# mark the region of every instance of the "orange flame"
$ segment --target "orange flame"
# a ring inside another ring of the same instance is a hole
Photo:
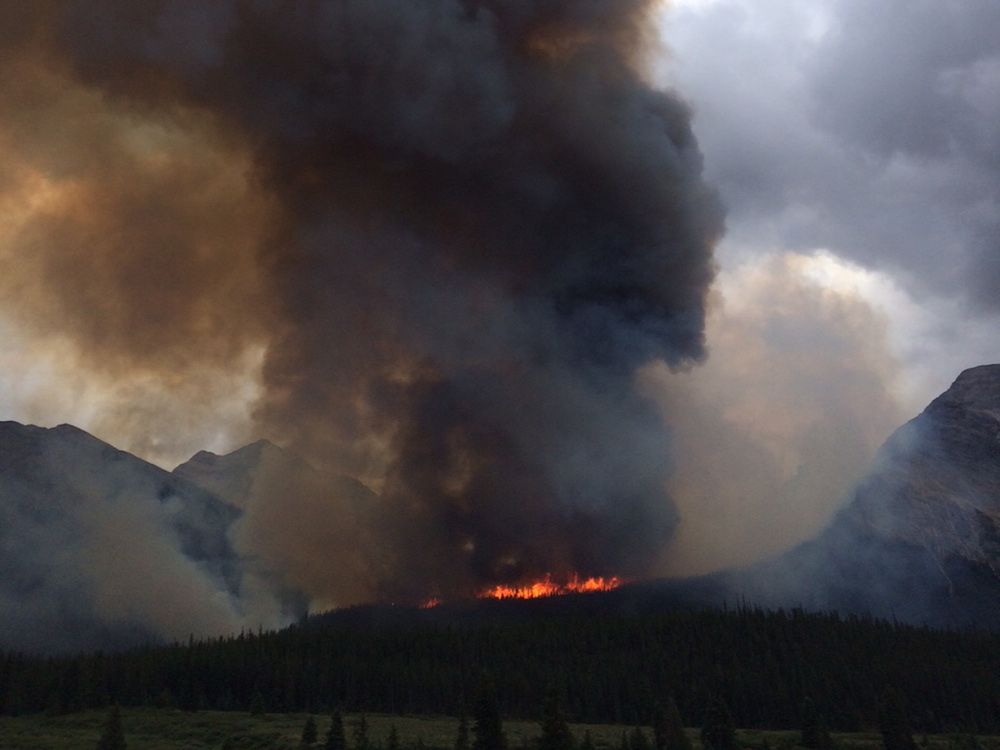
[[[529,584],[512,586],[508,585],[498,585],[479,592],[476,598],[509,599],[515,598],[522,599],[529,599],[556,596],[574,593],[586,593],[612,590],[621,586],[624,581],[617,577],[590,577],[583,579],[575,574],[563,584],[553,580],[549,573],[543,579]]]
[[[586,593],[610,591],[628,582],[616,576],[608,577],[601,576],[582,578],[575,574],[563,583],[556,582],[549,573],[543,578],[532,583],[517,585],[499,585],[479,591],[475,597],[479,599],[531,599],[558,596],[576,593]],[[443,603],[440,598],[432,597],[418,605],[420,609],[431,609]]]

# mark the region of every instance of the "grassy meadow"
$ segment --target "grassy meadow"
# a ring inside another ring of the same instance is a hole
[[[254,717],[245,713],[202,711],[192,713],[178,710],[141,708],[122,710],[122,722],[129,750],[191,750],[205,748],[216,750],[297,750],[306,714],[270,714]],[[106,717],[105,711],[88,711],[60,716],[0,717],[0,750],[94,750]],[[373,743],[384,745],[394,725],[397,730],[401,746],[406,748],[421,742],[428,750],[452,748],[458,721],[449,717],[415,717],[368,714],[369,736]],[[799,736],[796,731],[739,730],[737,734],[742,747],[792,750]],[[617,725],[592,725],[574,724],[570,726],[579,740],[588,729],[598,750],[618,750],[623,732],[631,728]],[[539,733],[539,723],[526,721],[505,721],[504,726],[511,750],[527,746]],[[881,740],[877,733],[835,734],[834,739],[838,750],[881,750]],[[944,735],[918,737],[919,746],[931,750],[971,750],[976,746],[966,738]],[[1000,750],[1000,737],[978,737],[978,747],[982,750]],[[329,716],[315,715],[321,743],[329,725]],[[357,715],[347,715],[344,721],[350,745]],[[699,746],[697,730],[688,730],[697,750]]]

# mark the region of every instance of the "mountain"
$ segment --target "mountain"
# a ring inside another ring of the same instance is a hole
[[[247,562],[264,585],[280,596],[286,609],[298,613],[304,612],[308,600],[301,592],[308,591],[315,606],[326,608],[372,600],[375,587],[372,580],[385,546],[372,536],[383,528],[378,497],[358,480],[316,468],[300,456],[266,441],[259,441],[222,456],[203,450],[175,469],[174,475],[202,486],[243,511],[231,532],[235,545],[253,559]]]
[[[722,577],[726,587],[762,604],[797,603],[806,607],[865,612],[933,625],[1000,627],[1000,365],[988,365],[967,370],[919,415],[894,433],[879,452],[871,472],[859,484],[851,501],[820,536],[777,558]]]
[[[0,647],[52,651],[128,645],[288,623],[304,610],[303,590],[332,603],[362,601],[382,548],[364,535],[378,526],[379,498],[358,481],[320,471],[289,451],[262,440],[225,455],[201,452],[169,473],[67,424],[49,429],[0,421],[0,620]],[[747,601],[761,605],[865,613],[938,626],[1000,628],[1000,364],[969,369],[919,415],[889,438],[850,502],[821,534],[786,553],[746,568],[691,579],[641,582],[608,593],[529,602],[456,602],[431,610],[403,612],[402,608],[372,607],[334,613],[336,619],[437,621],[519,619],[549,612],[639,612]]]
[[[246,627],[277,627],[298,619],[308,609],[303,587],[317,588],[303,573],[330,578],[329,571],[316,564],[319,553],[332,544],[345,551],[358,543],[357,528],[364,525],[375,507],[375,495],[357,480],[321,473],[296,455],[261,440],[224,456],[202,451],[170,473],[70,425],[47,428],[0,421],[0,612],[0,648],[47,652],[127,646],[203,635],[231,633]],[[330,588],[331,601],[349,595]]]
[[[0,611],[0,644],[10,647],[55,650],[134,643],[183,635],[200,627],[215,629],[230,624],[225,601],[237,594],[240,584],[239,562],[226,533],[240,511],[200,487],[116,448],[68,424],[49,429],[4,421],[0,425]],[[217,605],[205,605],[202,598],[215,598]]]
[[[331,492],[348,499],[352,506],[359,510],[371,505],[377,496],[363,484],[350,477],[319,471],[301,457],[266,440],[260,440],[222,456],[208,451],[201,451],[172,471],[175,476],[203,487],[234,506],[243,509],[256,499],[279,488],[285,488],[278,494],[289,495],[294,487],[297,492]]]

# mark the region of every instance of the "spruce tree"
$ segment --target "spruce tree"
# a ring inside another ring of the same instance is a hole
[[[702,746],[707,750],[736,750],[735,732],[731,715],[727,706],[721,696],[715,696],[709,703],[701,733]]]
[[[317,727],[314,719],[310,714],[307,719],[303,727],[300,744],[304,747],[311,747],[317,740]]]
[[[557,690],[553,688],[547,692],[543,708],[543,716],[541,724],[541,736],[539,742],[539,750],[573,750],[573,738],[561,710]]]
[[[254,692],[251,700],[250,709],[250,714],[253,716],[260,716],[264,715],[265,711],[264,701],[261,692],[258,690]]]
[[[117,704],[112,706],[107,717],[103,731],[95,750],[126,750],[126,743],[121,722],[120,710]]]
[[[489,677],[484,675],[478,688],[474,707],[474,717],[473,733],[474,737],[473,750],[504,750],[506,742],[503,733],[498,700],[494,683]]]
[[[830,736],[824,721],[811,698],[807,697],[803,703],[801,714],[801,737],[800,744],[804,747],[816,750],[828,750],[832,744]]]
[[[692,750],[690,740],[685,732],[682,719],[675,701],[671,696],[665,707],[659,703],[654,709],[654,717],[653,726],[655,750]]]
[[[880,708],[880,726],[885,750],[916,750],[916,743],[914,742],[908,716],[902,698],[895,689],[890,688],[884,693]]]
[[[333,710],[331,718],[331,724],[324,743],[324,750],[346,750],[346,739],[342,715],[339,710]]]
[[[460,717],[460,718],[453,750],[469,750],[469,734],[468,721],[464,709]]]
[[[354,728],[354,750],[371,750],[371,743],[368,734],[368,723],[365,714],[362,714],[356,722]]]

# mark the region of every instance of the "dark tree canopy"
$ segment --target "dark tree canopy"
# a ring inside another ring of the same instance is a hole
[[[503,621],[428,622],[401,615],[373,627],[369,619],[319,616],[284,630],[140,648],[131,651],[46,658],[0,651],[0,714],[50,713],[163,704],[249,712],[313,712],[317,706],[336,706],[351,712],[457,715],[468,708],[470,726],[477,718],[471,699],[470,664],[491,674],[505,716],[541,720],[547,685],[558,683],[561,712],[579,722],[630,725],[650,722],[657,697],[673,695],[680,715],[690,725],[701,725],[711,696],[720,693],[736,726],[763,729],[803,729],[804,698],[812,697],[820,720],[833,731],[857,731],[881,722],[879,697],[886,684],[894,686],[907,707],[915,731],[1000,734],[995,696],[1000,695],[1000,633],[939,631],[856,617],[742,608],[736,611],[685,611],[631,615],[592,613],[585,617],[562,613]],[[668,736],[669,705],[652,721],[658,749]],[[331,750],[347,748],[339,731]]]

